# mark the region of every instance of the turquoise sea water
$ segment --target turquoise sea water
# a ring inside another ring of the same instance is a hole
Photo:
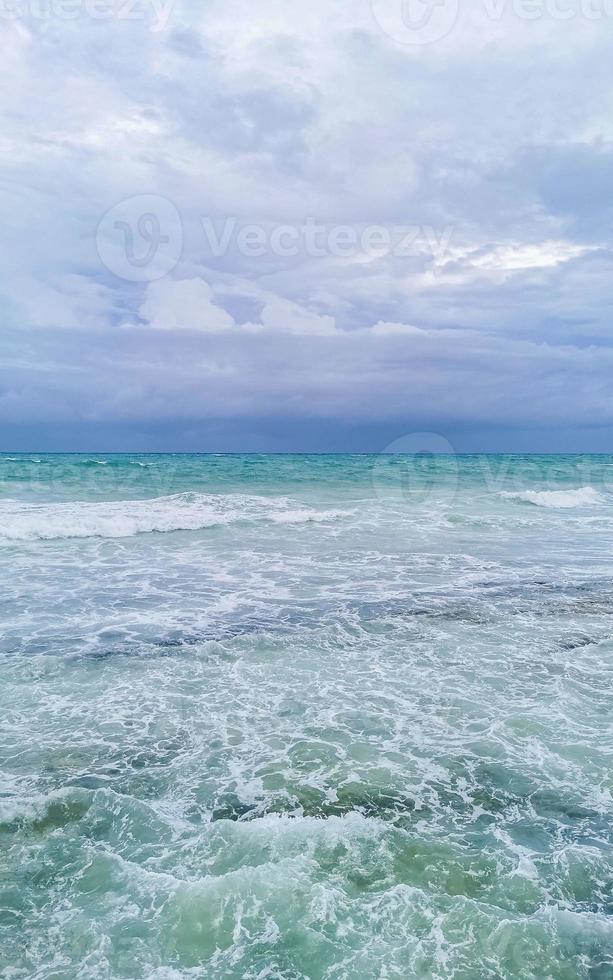
[[[613,563],[613,457],[189,456],[58,456],[0,455],[0,770],[0,973],[6,978],[288,978],[534,978],[605,980],[613,976]]]

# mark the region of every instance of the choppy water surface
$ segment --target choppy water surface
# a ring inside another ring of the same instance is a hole
[[[613,457],[359,457],[35,456],[0,456],[0,592],[3,610],[0,655],[0,972],[8,978],[392,978],[536,978],[604,980],[613,976],[612,768],[613,752]]]

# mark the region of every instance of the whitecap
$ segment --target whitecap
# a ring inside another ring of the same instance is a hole
[[[314,522],[331,521],[343,516],[342,511],[320,511],[306,507],[296,508],[287,498],[273,498],[243,495],[218,495],[188,492],[151,499],[99,502],[85,502],[81,501],[39,504],[7,499],[0,502],[0,540],[49,540],[69,538],[123,538],[142,533],[197,530],[242,522],[269,522],[286,525],[296,525]]]
[[[585,505],[596,505],[602,502],[602,495],[590,485],[584,487],[561,490],[541,490],[507,491],[500,492],[502,497],[520,502],[529,503],[537,506],[549,508],[570,508]]]

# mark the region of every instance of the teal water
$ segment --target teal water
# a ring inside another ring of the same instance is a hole
[[[0,455],[0,973],[6,978],[288,978],[535,978],[605,980],[613,976],[613,688],[613,457],[189,456],[56,456]]]

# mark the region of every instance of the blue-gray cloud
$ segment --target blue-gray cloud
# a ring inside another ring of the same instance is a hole
[[[0,310],[4,327],[0,411],[3,433],[23,425],[69,432],[72,425],[99,427],[231,424],[233,433],[252,432],[254,418],[311,428],[377,425],[380,434],[422,421],[443,431],[521,431],[549,430],[558,449],[566,432],[595,429],[598,447],[606,450],[613,416],[610,312],[613,300],[612,170],[613,140],[610,111],[613,77],[608,54],[613,20],[550,15],[527,21],[506,5],[478,4],[470,18],[462,7],[449,34],[429,44],[399,44],[380,28],[369,4],[217,2],[140,3],[137,18],[93,18],[86,0],[73,20],[22,2],[19,16],[0,18],[4,57],[0,70],[2,243]]]

